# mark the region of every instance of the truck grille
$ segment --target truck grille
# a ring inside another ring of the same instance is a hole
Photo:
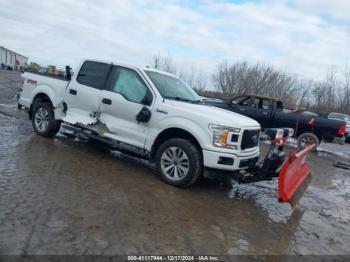
[[[241,145],[241,149],[243,150],[256,147],[257,145],[258,147],[260,133],[260,129],[256,130],[244,130]]]

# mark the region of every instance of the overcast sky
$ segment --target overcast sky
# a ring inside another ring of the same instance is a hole
[[[341,67],[350,61],[350,1],[346,0],[242,1],[204,1],[118,0],[114,1],[92,0],[88,1],[68,0],[60,1],[0,0],[0,45],[29,56],[30,60],[39,62],[45,65],[50,64],[76,66],[80,59],[88,57],[144,65],[150,64],[153,54],[170,54],[180,65],[185,67],[191,64],[209,74],[221,60],[236,61],[245,60],[273,65],[277,68],[306,78],[321,79],[331,65]]]

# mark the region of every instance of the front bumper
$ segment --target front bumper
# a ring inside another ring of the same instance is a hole
[[[251,154],[250,155],[240,156],[230,153],[226,153],[208,150],[203,149],[203,158],[204,166],[207,168],[215,169],[220,170],[233,171],[241,169],[244,169],[248,167],[257,161],[259,156],[259,151],[258,149]]]

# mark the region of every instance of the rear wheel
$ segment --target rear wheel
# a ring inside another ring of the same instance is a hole
[[[309,145],[314,144],[316,145],[313,151],[316,151],[316,149],[319,145],[319,140],[315,134],[311,133],[303,133],[298,137],[297,142],[298,149],[300,150],[308,146]]]
[[[182,188],[187,187],[195,183],[199,178],[202,174],[203,167],[202,162],[202,158],[201,154],[199,150],[194,144],[187,140],[178,138],[174,138],[169,140],[165,142],[158,148],[156,156],[156,165],[157,171],[163,180],[167,183]]]
[[[33,112],[32,123],[34,131],[39,135],[46,137],[51,137],[55,136],[58,131],[59,131],[61,122],[57,120],[55,120],[54,116],[54,112],[51,104],[47,103],[36,103]]]

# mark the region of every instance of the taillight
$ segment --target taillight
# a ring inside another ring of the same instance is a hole
[[[339,129],[338,132],[338,136],[344,136],[346,128],[346,125],[342,125]]]
[[[313,117],[308,121],[308,125],[312,125],[310,126],[314,125],[316,120],[315,121],[315,117]]]
[[[36,81],[31,79],[27,79],[27,83],[30,84],[36,85],[38,83]]]

